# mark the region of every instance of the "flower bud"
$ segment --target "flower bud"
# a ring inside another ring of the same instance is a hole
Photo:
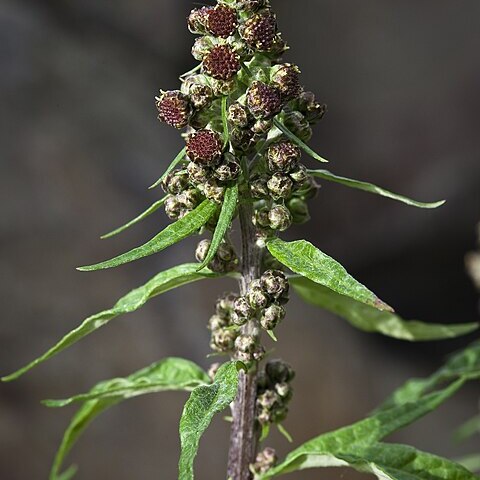
[[[271,83],[278,88],[282,95],[283,101],[289,101],[299,96],[302,90],[300,83],[300,69],[295,65],[287,63],[274,66],[271,72]]]
[[[294,111],[285,116],[284,121],[285,126],[296,136],[303,141],[307,142],[311,139],[313,132],[309,122],[305,116],[299,112]]]
[[[297,165],[301,157],[301,151],[296,145],[289,141],[281,141],[271,145],[267,152],[268,167],[271,172],[291,172]]]
[[[240,322],[244,323],[254,317],[255,311],[245,297],[241,296],[236,299],[233,304],[233,311],[236,315],[236,322],[233,318],[234,323]]]
[[[261,199],[269,197],[269,192],[267,184],[269,177],[265,175],[255,175],[250,181],[250,190],[251,196],[255,199]],[[267,223],[266,227],[269,224]]]
[[[261,394],[257,398],[257,406],[268,411],[271,411],[280,404],[281,401],[280,398],[276,392],[272,390],[268,390]]]
[[[268,216],[270,224],[270,228],[274,230],[283,231],[287,230],[291,225],[293,220],[290,212],[285,206],[281,205],[275,205],[269,212]]]
[[[230,155],[225,155],[224,161],[217,167],[214,172],[214,176],[219,180],[223,182],[228,182],[236,180],[239,176],[241,171],[240,164],[236,161],[234,157]]]
[[[281,382],[283,383],[279,383],[275,384],[275,390],[278,395],[286,402],[290,401],[293,395],[293,390],[290,384],[286,382]]]
[[[211,178],[206,181],[203,187],[204,187],[204,191],[205,197],[215,203],[220,204],[223,202],[225,191],[225,187],[218,184],[216,180]]]
[[[315,123],[323,118],[323,117],[327,111],[327,105],[317,102],[315,96],[312,92],[308,91],[306,92],[302,92],[299,97],[295,108],[305,115],[306,118],[309,123]]]
[[[257,344],[255,337],[251,335],[239,335],[235,341],[235,348],[238,352],[245,353],[252,353],[255,351]]]
[[[212,271],[216,273],[222,274],[226,273],[235,269],[235,267],[232,262],[225,262],[221,260],[218,256],[215,256],[208,264],[208,268]]]
[[[197,189],[190,188],[185,190],[177,195],[177,199],[181,204],[187,211],[191,211],[199,205],[200,201],[200,195]]]
[[[272,415],[271,422],[277,424],[282,422],[287,418],[288,414],[288,407],[286,405],[282,405],[272,411]]]
[[[288,383],[292,381],[295,375],[295,374],[291,366],[287,363],[279,359],[274,359],[268,361],[265,367],[266,374],[273,383],[282,383],[286,382]]]
[[[269,215],[270,210],[266,207],[264,207],[260,209],[255,211],[253,219],[253,222],[255,226],[266,228],[270,226],[270,222]]]
[[[174,170],[167,175],[162,182],[162,187],[166,193],[174,194],[178,194],[187,188],[189,180],[186,172],[179,170]]]
[[[259,453],[256,457],[255,463],[253,465],[253,469],[256,474],[263,474],[275,466],[277,462],[277,458],[275,450],[273,448],[267,447]]]
[[[270,131],[273,126],[273,120],[271,119],[258,119],[254,124],[252,127],[252,131],[256,134],[261,135],[266,134]]]
[[[208,17],[209,12],[214,8],[209,6],[204,6],[204,7],[193,9],[187,19],[188,27],[191,33],[196,34],[206,34],[206,25]]]
[[[216,254],[221,261],[226,262],[231,262],[236,260],[237,258],[236,252],[231,244],[225,241],[223,241],[219,246]]]
[[[241,10],[248,12],[254,12],[265,6],[266,6],[267,2],[266,0],[237,0],[236,4],[238,9]]]
[[[251,282],[246,295],[247,299],[252,308],[256,310],[257,309],[265,308],[269,304],[270,300],[268,296],[264,291],[260,283],[260,280],[255,280]]]
[[[212,174],[211,170],[208,168],[193,162],[190,162],[187,167],[187,171],[189,176],[189,180],[191,184],[197,186],[206,182],[210,177],[211,179]]]
[[[240,59],[237,53],[235,53],[231,47],[227,45],[218,45],[213,47],[203,60],[203,67],[206,73],[215,79],[225,81],[227,81],[233,78],[241,68]]]
[[[266,293],[274,299],[278,299],[283,296],[289,292],[289,284],[288,280],[286,276],[283,271],[277,270],[268,270],[264,272],[260,279],[261,286]]]
[[[179,91],[169,91],[161,93],[160,97],[156,97],[156,106],[159,113],[158,118],[161,121],[177,129],[181,129],[187,126],[192,113],[190,103],[188,97],[183,94]]]
[[[229,80],[220,80],[212,78],[211,83],[212,88],[215,96],[217,97],[224,96],[228,96],[234,92],[238,86],[237,79],[234,77]]]
[[[183,208],[181,204],[177,199],[175,196],[171,195],[165,200],[165,212],[168,217],[173,220],[177,220],[181,215],[183,210]]]
[[[223,146],[220,135],[216,132],[206,129],[199,130],[189,135],[187,139],[186,152],[190,160],[203,166],[212,166],[218,163],[222,154]]]
[[[219,329],[212,332],[212,336],[210,345],[213,350],[220,352],[228,352],[233,350],[237,333],[233,330],[226,328],[222,328],[224,329]]]
[[[196,110],[200,110],[205,108],[209,106],[213,99],[213,92],[210,86],[200,82],[200,77],[204,77],[201,75],[197,75],[188,78],[183,84],[182,88],[186,91],[192,105]]]
[[[191,52],[192,56],[198,61],[202,61],[209,53],[212,49],[214,45],[211,38],[207,37],[198,37],[195,41],[192,47]]]
[[[293,223],[298,224],[303,224],[310,220],[310,216],[308,206],[304,200],[300,198],[293,198],[288,202],[287,206],[292,216]]]
[[[265,119],[271,118],[280,112],[282,108],[282,102],[281,95],[278,89],[258,81],[253,81],[247,92],[247,104],[250,111],[256,118]]]
[[[211,240],[207,239],[204,239],[199,242],[195,251],[195,256],[197,261],[201,263],[206,259],[209,250],[211,245]]]
[[[213,332],[214,331],[227,327],[229,324],[228,320],[224,318],[219,315],[215,315],[211,316],[208,322],[208,326],[207,328]]]
[[[256,418],[260,425],[267,425],[272,422],[272,414],[269,410],[261,409]]]
[[[297,189],[302,187],[308,179],[309,175],[307,170],[305,166],[302,164],[298,164],[294,169],[289,172],[289,177],[293,180],[294,184],[294,189]]]
[[[277,23],[275,15],[268,9],[265,9],[246,20],[243,26],[240,30],[240,34],[250,48],[254,50],[266,52],[271,51],[274,44],[275,37],[277,32]]]
[[[206,25],[208,32],[214,36],[226,39],[230,36],[234,35],[238,26],[237,15],[235,9],[222,5],[218,5],[207,12]]]
[[[250,119],[249,118],[249,113],[246,107],[241,104],[237,102],[229,106],[228,113],[228,120],[231,125],[235,127],[246,128],[249,124]]]
[[[215,308],[216,313],[224,318],[229,318],[232,312],[235,300],[239,297],[233,293],[225,294],[216,301]]]
[[[248,152],[254,145],[254,138],[252,130],[247,130],[239,128],[233,128],[230,132],[230,142],[235,149],[240,150],[244,152]]]
[[[295,191],[294,195],[301,198],[305,200],[310,200],[316,197],[318,193],[320,187],[316,182],[313,177],[309,176],[308,177],[304,184]]]
[[[221,365],[220,363],[216,362],[217,363],[213,363],[209,368],[207,373],[211,381],[213,382],[216,375]]]
[[[260,320],[260,323],[263,329],[268,330],[274,330],[278,325],[285,317],[286,313],[284,308],[277,304],[272,304],[264,310]]]
[[[293,186],[293,181],[287,176],[280,173],[274,173],[267,183],[267,186],[271,197],[275,200],[283,199],[288,198],[291,194]]]

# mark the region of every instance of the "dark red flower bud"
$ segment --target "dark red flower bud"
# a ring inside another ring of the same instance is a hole
[[[267,52],[272,49],[277,31],[277,23],[275,15],[270,10],[266,9],[254,15],[246,21],[240,33],[242,37],[248,45],[250,47],[255,50]]]
[[[282,102],[281,95],[278,89],[275,88],[259,81],[254,81],[249,88],[247,92],[247,104],[252,114],[257,118],[267,119],[273,117],[281,111],[282,107]]]
[[[206,129],[199,130],[189,135],[187,139],[187,155],[191,161],[199,164],[203,166],[213,166],[218,162],[222,154],[223,147],[220,135],[216,132]]]
[[[279,89],[284,100],[288,101],[298,97],[302,90],[300,83],[300,70],[296,65],[290,64],[284,64],[273,67],[271,74],[271,83]]]
[[[179,91],[168,91],[166,92],[162,92],[160,97],[156,97],[156,106],[159,113],[158,119],[163,122],[178,129],[181,129],[187,126],[192,112],[188,97],[183,94]]]
[[[215,79],[226,81],[233,78],[241,68],[240,59],[239,55],[228,45],[219,45],[212,48],[208,54],[203,58],[203,67],[206,73]]]
[[[217,37],[226,38],[234,34],[238,26],[237,15],[235,9],[222,5],[217,5],[216,7],[208,11],[206,25],[208,32]]]

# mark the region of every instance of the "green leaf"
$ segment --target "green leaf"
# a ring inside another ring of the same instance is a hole
[[[66,480],[73,477],[75,470],[71,468],[64,473],[59,475],[65,458],[88,425],[102,412],[126,399],[139,395],[170,390],[178,390],[187,391],[199,385],[210,382],[208,376],[202,369],[192,362],[179,358],[167,358],[135,373],[123,379],[113,379],[102,382],[95,386],[88,394],[76,396],[64,401],[48,401],[48,406],[64,406],[76,401],[85,401],[73,417],[65,433],[51,469],[50,480]]]
[[[175,158],[161,177],[153,184],[148,189],[152,189],[156,187],[161,184],[161,183],[174,168],[185,158],[186,154],[186,147],[184,147],[177,155]]]
[[[419,202],[398,194],[389,191],[370,183],[356,180],[344,177],[338,176],[326,170],[309,170],[309,173],[314,176],[325,180],[341,184],[345,186],[361,190],[386,197],[395,200],[399,201],[408,205],[420,208],[432,209],[437,208],[444,204],[445,200],[429,203]]]
[[[314,159],[321,162],[328,162],[328,160],[322,157],[315,152],[306,144],[294,134],[283,124],[278,120],[274,118],[274,125],[289,139],[294,143],[301,149],[310,156]]]
[[[227,231],[230,226],[236,210],[238,198],[238,186],[236,183],[235,185],[226,189],[224,199],[219,217],[208,252],[206,257],[198,268],[200,270],[208,265],[214,257]]]
[[[194,263],[177,266],[158,274],[144,285],[133,290],[117,302],[113,308],[101,312],[87,318],[80,326],[73,330],[65,336],[55,345],[44,354],[16,372],[2,378],[4,382],[15,380],[23,374],[69,347],[91,333],[102,327],[115,318],[120,315],[132,312],[140,308],[150,299],[156,296],[178,287],[201,279],[216,277],[219,275],[207,270],[197,272],[198,264]]]
[[[116,267],[157,253],[176,243],[198,231],[201,227],[207,223],[217,210],[217,205],[209,200],[204,200],[197,208],[167,227],[148,242],[141,246],[133,249],[112,259],[92,265],[76,268],[81,271],[91,271]]]
[[[480,472],[480,454],[473,454],[464,457],[457,460],[457,462],[469,470],[473,472]],[[480,477],[474,477],[477,479]]]
[[[468,439],[475,435],[480,433],[480,415],[477,415],[466,422],[459,428],[455,434],[455,439],[458,441],[463,441]]]
[[[365,456],[368,450],[376,447],[381,440],[392,433],[410,424],[438,407],[455,393],[464,384],[465,380],[461,379],[436,392],[427,395],[418,400],[377,413],[352,425],[319,436],[307,442],[290,453],[283,462],[265,474],[258,477],[263,480],[279,475],[308,468],[332,466],[351,466],[355,468],[359,457]],[[388,477],[377,476],[381,479],[392,478],[400,480],[415,478],[406,476]],[[449,479],[449,477],[430,477],[433,479]],[[428,477],[418,477],[427,480],[432,480]],[[467,479],[473,477],[463,477]]]
[[[376,411],[379,412],[410,402],[415,402],[429,391],[446,382],[461,379],[474,379],[480,377],[480,342],[476,342],[465,349],[457,353],[450,357],[446,364],[429,377],[420,379],[411,379],[395,391]]]
[[[222,97],[221,106],[221,111],[223,128],[224,144],[224,148],[226,148],[229,143],[229,135],[228,118],[228,114],[227,110],[228,106],[228,96],[224,96]]]
[[[158,210],[165,202],[168,196],[166,196],[152,204],[149,208],[133,219],[124,225],[100,237],[101,239],[105,239],[110,238],[122,232],[138,223],[152,214]]]
[[[271,254],[284,265],[294,272],[303,276],[338,293],[352,298],[358,301],[374,307],[380,310],[385,310],[394,311],[391,307],[382,301],[372,292],[352,277],[341,264],[318,249],[310,243],[304,240],[289,242],[277,238],[267,242],[267,247]]]
[[[404,320],[399,316],[393,313],[385,311],[380,311],[375,308],[352,299],[302,277],[297,277],[290,280],[292,286],[302,299],[311,304],[320,307],[345,319],[355,327],[366,332],[374,332],[398,339],[410,341],[419,341],[436,340],[452,338],[472,332],[478,328],[477,323],[447,325]]]
[[[235,399],[238,385],[238,372],[239,366],[238,362],[230,362],[221,366],[216,375],[212,385],[204,386],[200,386],[194,389],[185,405],[180,422],[181,455],[179,462],[179,480],[191,480],[194,478],[193,467],[193,463],[198,450],[200,438],[209,425],[214,415],[223,410]]]

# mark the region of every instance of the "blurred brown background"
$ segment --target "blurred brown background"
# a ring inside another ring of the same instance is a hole
[[[129,219],[159,197],[160,192],[145,190],[158,177],[182,144],[179,134],[157,122],[153,99],[159,88],[176,89],[178,75],[195,65],[189,53],[193,38],[185,29],[185,17],[195,3],[184,0],[1,0],[0,5],[0,296],[1,300],[0,353],[1,373],[7,373],[39,354],[88,315],[111,305],[117,298],[163,269],[192,259],[193,238],[161,254],[118,269],[94,273],[78,273],[73,266],[104,259],[144,242],[168,223],[161,212],[115,240],[101,241],[97,237]],[[287,58],[301,65],[304,83],[329,105],[329,114],[316,130],[312,145],[330,160],[333,172],[371,181],[422,200],[449,199],[438,211],[423,211],[328,183],[317,198],[312,222],[289,233],[292,238],[306,237],[337,259],[406,317],[447,323],[477,320],[477,296],[464,271],[463,256],[475,243],[474,225],[480,219],[480,2],[476,0],[274,0],[280,26],[292,48]],[[204,282],[164,295],[136,313],[117,320],[17,382],[0,386],[0,479],[5,480],[44,479],[73,409],[49,410],[38,404],[41,399],[62,397],[87,390],[99,380],[127,374],[167,355],[185,356],[207,367],[208,335],[204,325],[211,312],[213,298],[229,287],[221,282]],[[476,337],[431,344],[409,344],[357,332],[346,323],[292,300],[288,318],[279,330],[277,353],[297,368],[296,392],[286,426],[297,442],[361,418],[407,377],[429,374],[447,354]],[[67,460],[81,465],[77,479],[175,479],[178,454],[178,421],[186,395],[170,393],[132,400],[107,412],[94,423]],[[478,444],[454,445],[450,432],[477,410],[478,384],[467,387],[439,411],[394,438],[451,457],[478,449]],[[218,417],[204,437],[196,466],[199,479],[224,479],[228,426]],[[361,478],[349,472],[333,470],[293,474],[294,479]],[[271,441],[282,454],[292,448],[275,433]]]

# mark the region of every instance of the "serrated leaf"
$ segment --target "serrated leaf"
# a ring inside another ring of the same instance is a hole
[[[274,118],[274,125],[289,139],[294,143],[301,149],[311,157],[316,160],[324,163],[328,163],[328,160],[324,158],[319,155],[314,151],[305,143],[300,139],[292,132],[282,123],[278,120]]]
[[[201,386],[194,389],[185,405],[180,422],[180,430],[181,452],[179,463],[179,480],[191,480],[194,478],[193,467],[193,463],[197,453],[201,436],[208,427],[214,415],[223,410],[235,399],[238,385],[238,372],[239,366],[238,362],[229,362],[220,367],[215,377],[213,384],[206,386]]]
[[[465,349],[451,356],[446,363],[430,377],[411,379],[395,391],[381,406],[376,409],[376,413],[410,402],[415,402],[429,391],[446,382],[461,379],[474,379],[480,377],[480,342],[476,342]]]
[[[382,411],[352,425],[319,436],[307,442],[290,453],[283,462],[258,478],[263,480],[287,473],[309,468],[333,466],[350,466],[357,467],[359,452],[363,452],[364,457],[368,449],[375,449],[383,438],[408,425],[435,409],[453,395],[464,384],[465,380],[461,379],[436,392],[426,395],[417,401],[394,407],[386,411]],[[407,476],[396,476],[394,480],[403,480],[412,478]],[[384,480],[391,478],[387,476],[377,476]],[[430,477],[433,479],[443,479],[444,477]],[[434,473],[434,462],[431,469]],[[474,477],[463,477],[467,480]]]
[[[175,158],[161,177],[153,184],[148,188],[151,189],[156,188],[179,163],[185,158],[186,154],[186,147],[184,147],[177,155]]]
[[[437,208],[444,204],[446,200],[428,203],[416,201],[407,197],[394,193],[368,182],[360,181],[336,175],[326,170],[309,170],[309,173],[314,176],[321,179],[337,183],[352,188],[383,196],[406,204],[420,208],[431,209]]]
[[[155,212],[164,204],[168,196],[166,196],[161,199],[155,202],[147,209],[139,215],[127,223],[108,233],[99,238],[104,239],[110,238],[118,234],[135,225]]]
[[[120,315],[132,312],[140,308],[150,299],[156,296],[178,287],[201,279],[218,277],[218,275],[210,271],[205,269],[201,272],[197,272],[198,264],[192,263],[174,267],[158,274],[144,285],[133,290],[125,296],[120,299],[112,308],[101,312],[89,317],[78,327],[66,335],[55,345],[44,354],[16,372],[2,378],[4,382],[14,380],[35,367],[69,347],[91,333],[102,327],[112,320]]]
[[[50,480],[65,480],[72,478],[76,471],[72,467],[61,475],[60,472],[65,458],[87,426],[102,412],[126,399],[139,395],[171,390],[189,391],[196,386],[210,382],[208,376],[202,369],[192,362],[179,358],[167,358],[135,373],[123,379],[113,379],[102,382],[95,386],[88,394],[76,396],[64,401],[49,401],[49,406],[64,406],[77,401],[85,401],[73,417],[65,433],[51,469]],[[121,384],[121,389],[117,388]]]
[[[111,259],[92,265],[76,268],[81,271],[93,271],[103,269],[112,268],[152,255],[159,252],[180,241],[198,231],[201,227],[207,223],[217,210],[217,205],[209,200],[204,200],[196,209],[188,213],[183,217],[167,227],[148,242],[143,245]]]
[[[206,257],[198,268],[200,270],[208,265],[213,259],[232,221],[236,210],[238,198],[238,186],[236,183],[235,185],[226,189],[224,199],[219,217],[208,252]]]
[[[478,328],[477,323],[447,325],[443,324],[426,323],[414,320],[407,321],[393,313],[380,310],[337,293],[319,284],[302,277],[297,277],[290,280],[292,286],[302,299],[311,304],[320,307],[345,319],[353,326],[365,332],[374,332],[398,339],[410,341],[419,341],[438,340],[452,338],[470,333]]]
[[[290,242],[286,242],[278,238],[276,238],[267,242],[267,247],[271,254],[279,261],[295,273],[303,276],[340,294],[354,299],[358,301],[374,307],[379,310],[385,310],[394,311],[391,307],[382,301],[371,291],[352,277],[341,264],[318,249],[309,242],[302,240]]]

